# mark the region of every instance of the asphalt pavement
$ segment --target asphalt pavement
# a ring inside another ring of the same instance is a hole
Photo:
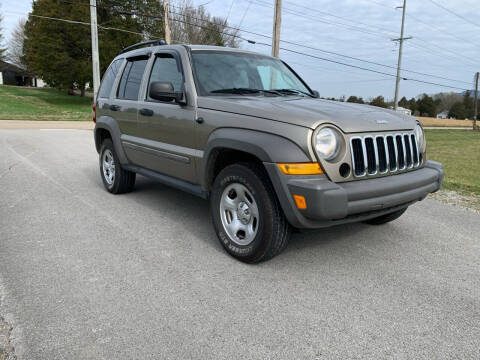
[[[103,189],[91,130],[0,130],[0,327],[12,329],[3,336],[12,347],[11,359],[150,359],[480,359],[480,215],[430,199],[414,205],[398,221],[379,227],[356,224],[294,235],[286,251],[271,261],[253,266],[238,262],[224,252],[213,231],[206,201],[138,176],[135,192],[115,197]]]

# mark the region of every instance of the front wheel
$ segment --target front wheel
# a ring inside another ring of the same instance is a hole
[[[284,250],[287,245],[291,231],[290,226],[284,215],[269,179],[265,171],[260,165],[249,163],[240,163],[226,167],[221,171],[215,180],[212,191],[211,200],[211,211],[215,229],[220,242],[229,254],[241,261],[249,263],[254,263],[270,259]]]
[[[372,225],[380,225],[388,223],[397,219],[404,214],[407,209],[408,208],[405,208],[389,214],[383,215],[379,217],[371,219],[365,221],[363,222]]]

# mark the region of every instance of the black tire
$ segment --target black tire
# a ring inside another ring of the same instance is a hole
[[[261,165],[250,163],[238,163],[224,168],[215,179],[210,200],[212,217],[216,233],[221,244],[230,255],[241,261],[248,263],[255,263],[268,260],[279,254],[286,248],[291,232],[291,227],[284,215],[272,185],[267,174]],[[222,222],[221,214],[221,198],[226,188],[232,184],[242,184],[253,197],[258,209],[258,228],[252,242],[246,245],[240,245],[232,240],[228,234]]]
[[[364,223],[371,225],[380,225],[388,223],[397,219],[404,214],[407,209],[408,208],[405,208],[389,214],[383,215],[379,217],[371,219],[364,221]]]
[[[136,173],[125,170],[121,167],[118,157],[116,153],[111,139],[105,139],[102,143],[101,149],[99,157],[99,164],[101,177],[106,190],[113,194],[118,194],[127,193],[132,191],[134,187],[136,178]],[[109,183],[104,173],[104,168],[103,161],[104,153],[108,151],[112,154],[115,167],[115,173],[114,178],[112,183]]]

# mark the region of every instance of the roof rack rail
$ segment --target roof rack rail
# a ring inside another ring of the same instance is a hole
[[[138,43],[127,47],[121,50],[118,55],[125,53],[136,48],[142,47],[145,46],[152,46],[167,45],[166,41],[162,39],[158,39],[154,40],[151,40]]]

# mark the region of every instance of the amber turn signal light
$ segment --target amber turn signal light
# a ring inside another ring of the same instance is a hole
[[[322,169],[318,163],[282,163],[277,165],[283,174],[290,175],[318,175],[324,173]]]
[[[303,210],[307,209],[307,205],[305,197],[300,195],[296,195],[294,194],[293,196],[297,207],[298,209]]]

